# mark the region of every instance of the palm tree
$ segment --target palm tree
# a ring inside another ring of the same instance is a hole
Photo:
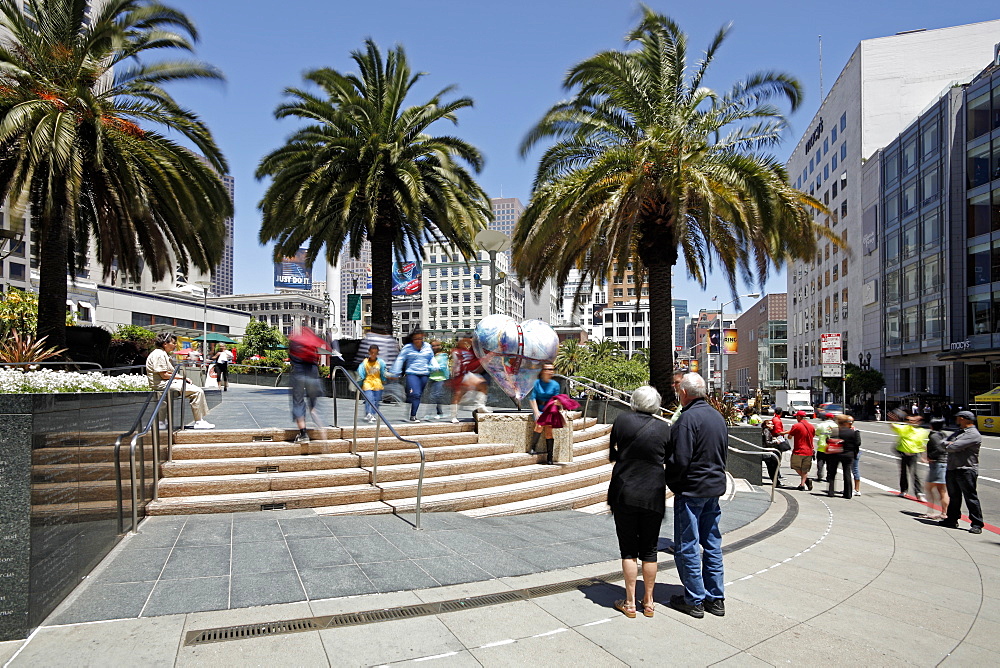
[[[346,244],[352,257],[359,257],[363,241],[370,240],[372,265],[372,321],[391,328],[391,262],[414,257],[429,238],[452,243],[467,258],[473,253],[473,236],[489,222],[491,209],[487,196],[462,163],[478,172],[484,163],[478,150],[455,136],[429,136],[428,127],[441,120],[456,122],[456,112],[473,104],[467,97],[444,101],[453,88],[445,88],[424,103],[405,107],[407,95],[424,74],[412,73],[402,46],[394,47],[384,59],[375,42],[367,39],[364,50],[351,52],[360,74],[344,74],[328,68],[308,72],[304,79],[320,87],[320,95],[293,87],[285,90],[293,100],[276,108],[276,118],[298,117],[311,123],[291,135],[286,144],[263,158],[257,170],[258,178],[273,177],[260,205],[263,215],[260,242],[276,241],[275,257],[291,255],[307,243],[306,261],[313,263],[325,246],[327,261],[334,266]]]
[[[709,272],[719,264],[736,295],[736,279],[763,283],[771,266],[781,266],[787,259],[814,257],[818,234],[835,239],[825,228],[811,222],[809,207],[823,211],[821,203],[790,186],[783,166],[766,151],[782,139],[787,123],[771,99],[785,99],[794,110],[802,97],[799,83],[787,75],[771,72],[752,74],[723,94],[704,87],[703,79],[729,29],[719,30],[700,61],[692,67],[687,60],[687,36],[668,18],[644,7],[642,20],[626,39],[633,49],[602,52],[572,67],[563,84],[573,97],[552,107],[526,137],[521,148],[523,156],[542,140],[554,140],[540,159],[531,200],[514,234],[514,268],[536,291],[549,277],[563,283],[571,269],[578,268],[586,279],[602,281],[615,261],[620,268],[633,261],[639,285],[648,281],[650,297],[650,378],[668,404],[672,399],[672,267],[682,260],[689,275],[703,285]]]
[[[581,345],[577,339],[572,338],[564,341],[559,345],[556,357],[554,361],[554,365],[557,372],[563,375],[570,376],[576,375],[583,363],[590,359],[590,352],[587,345]]]
[[[162,49],[190,51],[198,33],[185,15],[151,0],[107,0],[93,5],[85,0],[0,0],[0,159],[0,198],[9,199],[12,211],[32,211],[32,233],[39,244],[39,301],[38,334],[54,347],[64,346],[68,271],[74,272],[92,240],[96,257],[107,277],[115,264],[125,277],[137,278],[145,265],[157,280],[174,271],[176,265],[209,271],[221,258],[224,222],[233,209],[219,175],[227,166],[205,123],[175,102],[162,86],[173,81],[222,78],[216,69],[188,60],[152,62],[147,58]],[[203,159],[162,132],[174,131],[204,155]]]

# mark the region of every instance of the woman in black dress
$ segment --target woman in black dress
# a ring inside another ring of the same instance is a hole
[[[827,495],[834,496],[835,482],[838,465],[843,468],[844,478],[843,498],[851,499],[853,490],[852,481],[853,476],[852,471],[853,462],[859,453],[861,442],[860,432],[853,428],[853,417],[842,414],[835,417],[838,426],[837,430],[830,434],[827,443],[827,469],[829,485]]]
[[[630,618],[636,617],[636,600],[635,591],[639,568],[637,562],[641,560],[644,585],[643,614],[648,617],[654,616],[653,597],[657,565],[657,550],[660,528],[665,511],[665,481],[664,468],[666,452],[670,441],[670,423],[654,415],[660,410],[661,396],[654,387],[644,386],[634,390],[631,401],[633,412],[621,414],[615,421],[611,430],[609,458],[614,464],[608,495],[608,502],[614,516],[621,555],[626,589],[626,599],[615,601],[614,607]]]

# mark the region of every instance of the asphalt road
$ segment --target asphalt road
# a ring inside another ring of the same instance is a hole
[[[895,452],[896,437],[887,423],[858,421],[854,424],[862,434],[862,453],[860,461],[860,472],[862,479],[862,493],[888,493],[899,489],[899,459]],[[1000,436],[984,435],[980,455],[978,490],[986,523],[1000,526]],[[783,458],[782,477],[786,485],[795,480],[797,475],[787,467],[788,459],[787,453]],[[921,480],[925,481],[928,468],[926,464],[918,464]],[[825,483],[820,483],[817,487],[825,491]],[[841,491],[842,487],[838,480],[837,489]],[[816,477],[814,468],[810,477]]]

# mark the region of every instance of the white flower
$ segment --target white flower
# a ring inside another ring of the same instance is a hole
[[[44,368],[26,372],[10,367],[0,367],[0,393],[51,393],[74,392],[117,392],[150,391],[146,375],[133,374],[116,376],[106,376],[98,372],[76,372],[60,371]]]

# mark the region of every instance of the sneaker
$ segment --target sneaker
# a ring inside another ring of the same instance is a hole
[[[412,416],[407,420],[412,423],[417,423],[421,422],[421,420],[415,416]]]
[[[197,429],[214,429],[215,425],[208,422],[204,420],[198,420],[193,423],[192,428]]]
[[[477,411],[478,410],[485,413],[492,413],[494,409],[484,404],[483,405],[477,406]]]
[[[801,485],[800,485],[794,489],[796,489],[796,491],[804,491],[806,490],[805,486]]]
[[[859,496],[863,493],[859,490],[855,490],[854,493],[855,496]]]
[[[721,617],[725,615],[725,610],[724,599],[719,599],[707,600],[707,598],[703,605],[705,611],[713,615]]]
[[[305,433],[301,433],[297,434],[293,442],[296,444],[302,444],[310,442],[310,437]]]
[[[459,423],[459,419],[457,417],[453,417],[452,419],[451,417],[451,422],[454,423]]]
[[[164,430],[168,429],[168,426],[167,421],[163,420],[158,422],[158,425],[160,430]]]
[[[919,501],[923,502],[927,502],[927,497],[922,493],[917,495]]]
[[[982,527],[974,526],[969,529],[969,533],[972,534],[982,534]]]
[[[687,604],[683,596],[684,595],[672,595],[668,604],[674,609],[689,615],[695,618],[704,618],[705,610],[701,603],[694,605]]]
[[[813,487],[813,482],[812,480],[807,478],[806,482],[806,486],[807,490],[812,491]]]

